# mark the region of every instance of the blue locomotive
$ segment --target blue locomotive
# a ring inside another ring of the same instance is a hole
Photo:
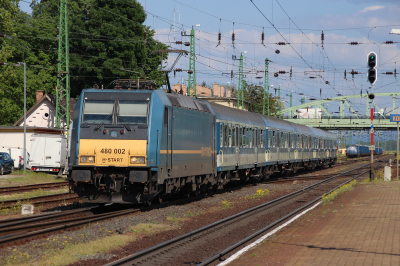
[[[351,145],[346,147],[346,153],[347,157],[351,158],[352,157],[356,157],[369,156],[371,153],[368,146],[362,145]],[[374,151],[374,155],[379,155],[383,154],[383,149],[381,148],[376,147]]]
[[[161,201],[178,192],[186,194],[195,193],[202,190],[223,188],[228,182],[255,181],[265,179],[275,173],[287,174],[295,173],[300,169],[313,169],[320,166],[330,166],[337,161],[337,144],[335,135],[325,131],[250,112],[239,110],[177,94],[167,93],[162,90],[109,90],[87,89],[82,91],[74,109],[70,151],[69,172],[70,186],[85,202],[102,203],[148,203],[155,199]]]

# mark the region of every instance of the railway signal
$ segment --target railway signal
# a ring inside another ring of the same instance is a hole
[[[369,66],[368,75],[368,80],[372,85],[376,82],[377,78],[377,72],[376,68],[377,64],[377,57],[376,53],[372,52],[368,54],[368,68]]]
[[[368,63],[369,70],[368,71],[368,80],[371,84],[371,92],[368,96],[371,106],[371,148],[370,146],[371,152],[371,163],[370,176],[370,180],[373,180],[374,178],[373,156],[374,134],[373,119],[374,113],[374,109],[372,105],[373,104],[373,100],[375,97],[373,93],[373,86],[377,79],[377,72],[376,68],[377,64],[377,56],[375,52],[370,52],[367,59]]]

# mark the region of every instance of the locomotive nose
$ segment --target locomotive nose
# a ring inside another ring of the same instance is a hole
[[[80,145],[81,147],[79,156],[81,165],[113,166],[125,167],[146,166],[147,160],[147,140],[124,140],[82,139]]]

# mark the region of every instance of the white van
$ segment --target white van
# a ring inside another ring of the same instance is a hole
[[[7,147],[3,146],[2,148],[1,146],[0,152],[4,152],[8,153],[13,160],[14,162],[14,169],[23,169],[24,160],[23,153],[23,149],[17,148]],[[29,164],[29,153],[27,153],[27,164]]]
[[[67,146],[66,136],[55,135],[39,134],[32,134],[30,139],[31,145],[31,159],[29,160],[30,166],[32,171],[58,172],[62,174],[66,164],[67,160],[67,151],[66,144]]]

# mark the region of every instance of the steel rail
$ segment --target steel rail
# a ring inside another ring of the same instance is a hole
[[[283,217],[270,224],[258,231],[244,239],[229,247],[223,251],[214,256],[207,260],[197,265],[200,266],[209,265],[214,262],[218,260],[222,261],[225,260],[223,257],[240,246],[245,244],[247,242],[256,238],[260,235],[264,233],[268,230],[288,219],[299,213],[299,212],[321,200],[320,197],[319,197],[297,209]],[[329,194],[344,185],[348,183],[362,175],[370,171],[371,170],[367,170],[363,172],[344,182],[328,192],[325,194]]]
[[[68,193],[59,193],[33,197],[26,198],[22,198],[10,200],[0,201],[0,209],[5,208],[11,207],[19,202],[28,202],[32,201],[31,203],[34,205],[40,204],[44,203],[43,204],[51,202],[56,202],[66,200],[77,199],[79,198],[77,194],[66,192]],[[56,199],[50,199],[53,198],[56,197]]]
[[[15,186],[9,187],[1,187],[0,190],[0,195],[16,192],[31,191],[31,190],[40,189],[51,189],[63,186],[68,186],[69,183],[67,182],[54,182],[52,183],[44,183],[28,185]]]
[[[118,211],[110,213],[99,214],[88,217],[80,218],[75,218],[67,220],[62,220],[46,223],[30,225],[26,227],[36,227],[52,225],[51,227],[20,234],[11,234],[3,236],[0,240],[0,247],[4,248],[4,247],[17,244],[21,244],[29,241],[57,231],[62,231],[71,229],[75,227],[81,226],[85,224],[112,218],[140,211],[140,209],[131,209],[127,210]],[[11,230],[15,230],[17,228],[8,228]],[[18,230],[23,230],[22,225]],[[69,222],[72,220],[74,222]]]
[[[254,211],[279,202],[296,195],[303,193],[307,190],[309,190],[319,185],[329,181],[337,177],[350,172],[369,166],[369,163],[354,169],[338,174],[319,182],[312,185],[296,191],[260,205],[254,207],[218,221],[203,227],[197,229],[182,235],[141,251],[134,254],[113,262],[106,266],[127,265],[131,265],[133,261],[162,249],[166,248],[186,239],[191,239],[195,235],[203,232],[211,228],[215,227],[232,220],[250,213]]]

